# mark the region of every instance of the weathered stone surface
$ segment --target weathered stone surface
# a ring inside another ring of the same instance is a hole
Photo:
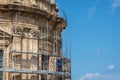
[[[66,21],[58,16],[56,11],[57,7],[55,1],[56,0],[51,0],[51,3],[46,0],[0,0],[0,50],[4,50],[4,68],[6,68],[18,70],[24,70],[28,71],[32,70],[36,71],[45,69],[48,70],[53,71],[57,71],[56,65],[56,61],[58,57],[50,56],[51,55],[56,54],[60,56],[62,56],[62,44],[61,33],[62,29],[66,27]],[[45,75],[32,74],[16,73],[11,73],[5,72],[4,75],[4,80],[44,80],[42,79],[46,77],[42,77]],[[48,80],[53,80],[51,79],[59,80],[60,78],[61,77],[56,77],[53,75],[47,75]],[[53,5],[54,3],[55,7],[53,8],[51,8]],[[43,56],[38,54],[44,54]]]

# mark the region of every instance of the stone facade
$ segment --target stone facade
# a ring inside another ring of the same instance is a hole
[[[64,75],[62,76],[57,76],[54,74],[40,74],[36,71],[44,70],[58,72],[56,66],[56,61],[59,57],[63,58],[62,51],[62,46],[61,31],[65,28],[67,24],[65,20],[61,17],[58,16],[58,9],[55,0],[50,0],[52,1],[46,0],[0,0],[0,50],[3,50],[4,54],[3,55],[3,66],[6,70],[3,74],[3,80],[61,80]],[[15,71],[10,71],[10,70],[14,70]]]

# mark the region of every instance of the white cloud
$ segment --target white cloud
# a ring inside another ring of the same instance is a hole
[[[111,12],[109,13],[113,13],[117,8],[120,8],[120,0],[113,0],[113,2],[111,6]]]
[[[90,18],[92,18],[95,11],[97,7],[101,0],[94,0],[96,1],[92,3],[94,3],[94,6],[90,7],[88,10],[87,16]]]
[[[97,73],[93,74],[94,73],[89,73],[85,75],[78,80],[83,80],[96,78],[101,74]]]
[[[114,70],[115,69],[115,65],[109,65],[107,68],[107,70]]]
[[[86,74],[79,79],[80,80],[120,80],[120,75],[111,75],[109,74],[105,75],[107,74],[94,73],[88,73],[90,74]]]
[[[92,18],[93,16],[94,11],[95,13],[96,7],[95,5],[94,7],[90,8],[87,15],[89,18]]]

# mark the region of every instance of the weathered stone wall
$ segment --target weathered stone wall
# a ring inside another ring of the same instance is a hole
[[[57,16],[57,13],[55,9],[57,6],[56,7],[52,7],[53,4],[55,4],[55,0],[52,0],[52,5],[48,2],[40,0],[0,0],[0,48],[2,51],[3,47],[4,42],[5,43],[4,48],[5,46],[4,53],[5,51],[4,58],[4,68],[6,68],[18,70],[32,70],[37,71],[42,69],[46,69],[45,63],[43,60],[43,56],[37,54],[43,54],[48,55],[57,54],[62,56],[62,46],[61,33],[62,29],[66,26],[66,21]],[[21,80],[42,80],[42,76],[44,75],[33,74],[13,73],[9,73],[5,72],[4,75],[4,79],[7,80],[14,80],[12,79]],[[47,61],[47,69],[51,71],[57,71],[56,64],[57,57],[52,56],[51,58],[49,55],[46,61]],[[15,4],[16,5],[22,8],[15,10],[14,9],[9,7],[8,4],[11,5]],[[59,80],[59,78],[49,75],[48,74],[48,79],[52,79],[55,78],[55,80]],[[36,13],[35,14],[34,9],[42,10],[42,12],[40,13]],[[32,10],[31,12],[20,6],[24,6]],[[7,5],[8,6],[3,6],[3,5]],[[2,4],[2,8],[1,6]],[[5,38],[5,42],[4,40]],[[57,49],[56,47],[57,45]]]

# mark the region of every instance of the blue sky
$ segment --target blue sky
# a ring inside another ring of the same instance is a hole
[[[65,53],[65,49],[66,43],[69,47],[71,45],[69,44],[71,41],[72,55],[72,80],[120,80],[120,0],[58,0],[57,3],[59,6],[59,8],[65,11],[67,15],[68,26],[67,26],[66,30],[63,31],[63,49]]]

